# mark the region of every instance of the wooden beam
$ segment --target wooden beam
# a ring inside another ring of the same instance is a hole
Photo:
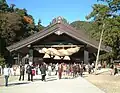
[[[36,45],[32,47],[37,48],[41,48],[48,47],[46,48],[53,47],[77,47],[75,46],[80,47],[84,47],[84,45]]]

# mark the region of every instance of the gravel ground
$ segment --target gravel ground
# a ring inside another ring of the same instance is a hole
[[[109,75],[111,74],[108,72],[106,72],[98,75],[86,75],[85,78],[86,79],[93,84],[102,90],[106,93],[120,93],[120,76]]]

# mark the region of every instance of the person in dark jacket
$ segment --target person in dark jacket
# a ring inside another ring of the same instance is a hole
[[[27,69],[28,77],[28,81],[33,81],[32,68],[32,66],[28,64]]]
[[[118,70],[116,65],[114,68],[114,75],[118,74]]]
[[[24,75],[25,69],[23,65],[20,65],[20,73],[19,82],[21,80],[21,76],[23,81],[24,79]]]
[[[41,72],[42,77],[42,81],[47,81],[45,80],[46,72],[46,65],[43,63],[41,66],[40,70]]]
[[[63,63],[59,64],[58,71],[59,79],[63,78],[62,77],[63,69],[63,64],[61,64]]]
[[[91,72],[92,68],[90,64],[88,66],[88,73],[91,74]]]

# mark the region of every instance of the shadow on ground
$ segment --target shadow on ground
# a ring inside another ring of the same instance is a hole
[[[16,83],[9,83],[8,86],[13,86],[20,85],[29,84],[31,82],[18,82]],[[0,86],[1,87],[6,86],[3,84],[1,85]]]
[[[41,81],[41,79],[33,79],[33,81]]]
[[[46,82],[58,80],[56,79],[50,79],[46,80]]]
[[[10,83],[9,86],[21,85],[28,84],[31,82],[18,82],[16,83]]]
[[[47,77],[46,80],[46,82],[53,81],[57,80],[57,78],[53,76],[49,77]],[[42,79],[35,79],[32,81],[42,81]]]

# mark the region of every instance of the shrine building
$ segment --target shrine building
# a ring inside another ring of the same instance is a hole
[[[97,50],[98,52],[98,46],[99,42],[89,37],[89,35],[87,35],[85,31],[79,30],[77,30],[64,21],[64,18],[60,17],[56,17],[58,18],[53,19],[50,25],[49,25],[43,29],[43,30],[36,33],[12,45],[7,47],[7,48],[11,54],[15,54],[15,56],[13,58],[12,64],[20,64],[20,62],[24,59],[28,60],[24,62],[31,62],[35,64],[39,64],[40,62],[53,63],[65,62],[70,63],[75,63],[73,62],[81,63],[81,62],[85,63],[92,62],[96,60]],[[101,52],[103,53],[108,52],[111,50],[110,48],[103,45],[101,45]]]

